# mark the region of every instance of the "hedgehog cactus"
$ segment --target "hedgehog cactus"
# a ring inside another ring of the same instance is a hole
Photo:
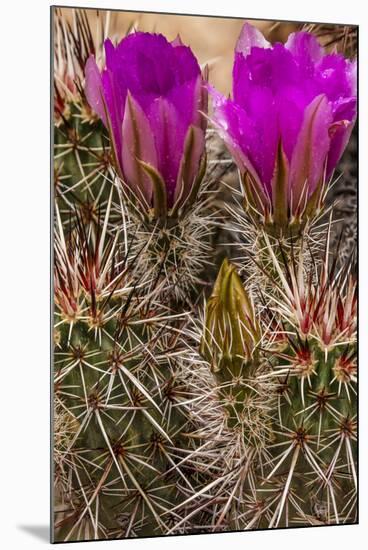
[[[357,481],[356,464],[357,460],[356,391],[357,374],[356,355],[356,300],[354,279],[346,270],[335,274],[336,265],[328,266],[328,253],[322,265],[306,268],[302,254],[290,264],[281,264],[269,245],[275,268],[272,274],[275,292],[263,300],[261,315],[255,313],[234,269],[225,261],[222,266],[211,297],[207,302],[205,322],[202,335],[201,352],[214,376],[212,395],[216,395],[224,410],[224,422],[217,420],[216,439],[236,448],[235,457],[246,459],[246,474],[239,459],[237,465],[238,476],[243,478],[241,492],[236,478],[230,476],[235,467],[233,461],[228,462],[223,474],[229,497],[225,506],[216,513],[223,523],[245,528],[254,522],[261,527],[277,527],[303,523],[311,525],[351,522],[355,520]],[[253,518],[249,513],[250,496],[258,504]],[[205,407],[196,411],[209,425],[209,418],[205,418]],[[203,438],[210,429],[204,425],[201,433]],[[229,439],[229,430],[235,435]],[[209,383],[206,391],[211,392]]]
[[[310,31],[291,35],[285,45],[268,43],[260,32],[246,23],[235,48],[233,99],[222,97],[208,82],[208,71],[201,71],[193,52],[177,38],[171,42],[161,35],[135,31],[113,42],[109,38],[108,16],[98,18],[100,32],[94,37],[84,11],[74,10],[74,25],[68,25],[58,10],[55,17],[54,179],[55,183],[54,232],[54,532],[57,542],[321,524],[356,522],[357,468],[357,441],[356,284],[351,261],[343,265],[338,246],[332,247],[333,206],[328,223],[318,223],[329,211],[326,200],[332,175],[350,136],[355,119],[355,63],[336,53],[326,55]],[[208,143],[212,131],[221,134],[239,170],[240,185],[221,203],[221,182],[208,167],[222,165]],[[227,236],[234,228],[238,241],[219,252],[212,236],[221,228]],[[206,271],[207,265],[218,271],[215,282]],[[212,113],[213,128],[207,129],[208,112]],[[213,112],[207,107],[207,92],[213,103]]]
[[[314,517],[323,523],[337,523],[355,520],[355,503],[357,487],[356,457],[356,384],[357,380],[356,349],[356,301],[355,284],[347,269],[336,273],[336,263],[329,267],[328,248],[324,261],[318,266],[305,266],[302,252],[288,264],[281,264],[270,249],[278,276],[279,287],[269,302],[269,307],[280,321],[276,334],[276,349],[271,342],[269,350],[272,371],[262,376],[276,380],[277,408],[274,414],[274,432],[276,436],[272,471],[266,477],[271,484],[274,477],[283,474],[286,480],[280,500],[269,526],[288,525],[287,500],[292,493],[305,502],[298,505],[304,518],[312,518],[314,507],[323,507],[324,511]]]
[[[141,271],[145,274],[149,270],[156,274],[162,273],[176,291],[181,288],[187,290],[196,280],[195,274],[200,271],[207,252],[209,229],[199,216],[192,213],[206,169],[205,139],[207,103],[207,93],[198,63],[189,47],[183,45],[179,37],[170,43],[161,35],[140,32],[136,32],[124,38],[115,48],[109,40],[105,41],[106,67],[101,74],[92,55],[88,60],[85,71],[86,77],[85,92],[89,104],[100,117],[110,134],[116,171],[132,221],[137,230],[137,246],[146,243],[148,234],[153,233],[142,259]]]
[[[124,537],[167,532],[170,508],[180,499],[180,490],[171,473],[172,468],[186,480],[185,475],[177,464],[177,455],[184,444],[180,439],[187,421],[175,404],[178,395],[186,390],[177,385],[175,378],[175,366],[171,362],[171,356],[175,356],[178,336],[166,328],[165,336],[159,336],[160,324],[167,322],[164,314],[159,315],[155,308],[151,307],[152,320],[143,318],[136,306],[128,307],[115,323],[105,324],[100,345],[89,326],[81,321],[75,325],[71,340],[67,343],[67,330],[62,332],[60,346],[56,354],[55,396],[60,410],[55,412],[55,448],[58,455],[55,466],[55,490],[61,501],[56,511],[55,527],[57,540]]]
[[[224,97],[215,90],[211,91],[214,107],[213,122],[223,138],[239,169],[241,190],[235,192],[236,205],[226,206],[234,232],[238,237],[238,245],[241,255],[237,255],[236,263],[240,272],[246,271],[256,286],[268,287],[273,282],[266,277],[260,282],[260,271],[256,264],[267,271],[272,263],[269,252],[271,243],[275,254],[280,255],[279,243],[281,239],[286,254],[299,247],[301,242],[308,241],[308,247],[304,247],[304,256],[318,255],[324,242],[325,231],[321,227],[326,221],[328,192],[332,184],[333,173],[350,137],[356,118],[357,101],[356,94],[356,61],[347,59],[341,54],[325,52],[313,34],[306,32],[291,33],[284,45],[278,43],[271,45],[257,29],[245,23],[236,45],[233,69],[233,100]]]
[[[207,244],[199,242],[201,254],[193,246],[198,235],[185,236],[185,215],[194,203],[205,170],[204,127],[190,126],[187,133],[177,181],[182,190],[169,196],[172,222],[167,222],[163,197],[167,191],[162,178],[143,158],[141,166],[155,191],[159,220],[140,219],[139,238],[137,243],[137,221],[126,202],[126,191],[116,174],[108,131],[87,103],[82,86],[74,86],[81,72],[88,71],[88,58],[97,48],[83,50],[80,67],[67,77],[68,91],[62,96],[66,75],[59,67],[63,55],[71,56],[82,42],[81,29],[88,33],[88,27],[78,25],[76,37],[57,17],[57,24],[55,122],[55,253],[54,264],[55,320],[54,437],[55,459],[55,538],[59,541],[136,536],[167,532],[173,520],[169,514],[175,503],[186,495],[184,489],[193,487],[180,463],[182,451],[191,452],[192,442],[186,434],[190,421],[181,411],[180,400],[190,399],[190,391],[179,376],[180,368],[177,357],[185,352],[180,330],[187,317],[186,312],[174,312],[169,301],[164,304],[158,299],[169,286],[158,271],[169,272],[168,250],[173,249],[171,261],[177,271],[177,261],[187,249],[197,255],[199,268]],[[162,251],[156,270],[144,269],[152,235],[151,230],[158,221],[162,236]],[[190,85],[198,98],[201,94],[200,74]],[[191,56],[190,50],[177,43],[174,48]],[[178,277],[188,278],[189,272],[178,269]],[[193,102],[193,116],[198,122],[197,105]],[[180,242],[179,255],[172,242],[176,239]],[[194,142],[195,150],[196,159],[192,162],[191,153]],[[155,35],[145,35],[146,39],[156,40]],[[179,476],[184,488],[177,481],[173,472]],[[183,94],[190,91],[183,82]],[[190,59],[196,70],[195,58]],[[163,37],[158,38],[170,47]],[[83,17],[77,21],[89,22]],[[153,139],[152,133],[144,138]],[[139,182],[138,165],[136,175]]]
[[[76,204],[85,220],[96,220],[104,198],[106,202],[109,193],[106,182],[111,162],[111,154],[107,134],[101,122],[88,105],[83,92],[84,70],[89,54],[94,53],[101,63],[102,52],[100,39],[92,40],[92,35],[85,12],[73,10],[75,32],[67,25],[62,16],[56,12],[54,34],[55,39],[54,56],[54,178],[55,192],[63,219],[71,215]],[[107,29],[106,21],[99,16],[98,22]]]
[[[98,224],[85,224],[77,212],[77,223],[66,233],[56,208],[57,220],[55,271],[55,325],[58,335],[55,357],[55,493],[60,502],[56,510],[55,530],[57,540],[121,537],[151,534],[155,532],[165,533],[168,529],[170,508],[180,499],[181,489],[172,477],[172,469],[191,487],[177,462],[183,449],[190,450],[190,441],[186,435],[188,420],[180,410],[180,397],[190,398],[190,392],[179,378],[176,357],[182,353],[180,327],[186,318],[157,302],[156,289],[143,293],[133,279],[134,258],[123,254],[125,243],[120,241],[120,233],[109,230],[107,217]]]

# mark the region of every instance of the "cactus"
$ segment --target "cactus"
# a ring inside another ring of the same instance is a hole
[[[280,331],[284,336],[284,342],[278,337],[277,350],[270,346],[272,371],[268,375],[277,381],[277,411],[274,416],[276,437],[272,471],[266,478],[271,484],[273,476],[284,475],[286,479],[280,500],[269,526],[288,525],[290,521],[286,507],[289,494],[295,493],[305,504],[299,503],[296,513],[299,518],[311,522],[331,523],[350,522],[356,519],[354,510],[357,487],[356,460],[356,299],[354,278],[349,273],[349,267],[336,274],[336,258],[330,267],[328,248],[324,260],[320,265],[306,268],[302,251],[297,258],[292,258],[290,264],[281,264],[273,254],[273,261],[279,276],[280,288],[270,300],[270,307],[280,320]],[[315,510],[321,506],[325,512],[318,514]]]
[[[280,263],[270,244],[268,250],[275,269],[271,272],[274,294],[262,298],[257,314],[250,305],[251,301],[232,265],[224,261],[212,294],[208,301],[203,326],[193,323],[194,340],[202,339],[200,349],[203,359],[193,350],[193,387],[200,365],[212,373],[212,377],[202,375],[202,386],[197,389],[197,399],[193,399],[195,417],[203,422],[196,433],[208,442],[207,452],[214,462],[208,468],[215,481],[208,484],[206,499],[217,503],[213,510],[213,525],[218,529],[242,529],[356,522],[357,468],[356,384],[357,378],[356,351],[356,285],[348,267],[336,273],[336,257],[331,266],[327,250],[325,260],[312,270],[304,265],[302,253],[290,263]],[[200,511],[204,499],[197,493],[197,506]]]
[[[59,333],[55,355],[55,396],[54,445],[56,453],[55,468],[55,494],[60,501],[56,509],[55,528],[56,540],[122,537],[162,533],[168,530],[170,510],[180,497],[181,487],[171,478],[173,469],[190,488],[192,484],[177,463],[183,448],[190,451],[191,443],[186,435],[188,420],[180,410],[180,396],[190,397],[190,393],[179,376],[175,358],[182,353],[180,326],[185,319],[185,314],[177,314],[157,301],[157,290],[152,286],[150,292],[142,292],[132,276],[136,257],[123,256],[124,242],[120,242],[120,233],[109,233],[107,217],[98,224],[86,224],[76,212],[77,224],[66,234],[56,207],[58,222],[56,237],[55,326]]]
[[[187,320],[187,310],[173,310],[173,305],[197,284],[210,246],[209,242],[211,212],[204,214],[209,193],[209,181],[201,184],[207,165],[203,156],[193,190],[174,213],[157,216],[156,210],[146,212],[139,208],[117,171],[109,132],[91,109],[81,86],[72,87],[62,99],[57,86],[55,104],[55,223],[54,290],[55,294],[54,357],[54,493],[55,507],[54,534],[57,541],[126,537],[167,533],[181,518],[171,510],[197,485],[200,471],[192,481],[190,460],[196,444],[189,435],[192,422],[184,413],[180,402],[192,399],[177,359],[187,352],[180,332]],[[83,39],[68,32],[61,18],[56,18],[58,41],[58,60]],[[68,82],[75,83],[90,54],[96,55],[96,48],[82,52],[81,65]],[[182,178],[188,173],[189,156],[182,164]],[[83,15],[76,22],[89,22]]]
[[[353,254],[346,261],[345,234],[334,238],[334,204],[328,206],[334,169],[349,138],[355,119],[354,62],[332,56],[326,59],[311,33],[295,33],[284,46],[272,47],[257,30],[246,23],[235,48],[234,99],[223,98],[208,82],[208,71],[201,70],[192,51],[177,38],[170,43],[164,36],[140,31],[121,33],[113,44],[109,38],[109,15],[98,15],[98,33],[95,37],[85,11],[75,9],[71,25],[55,10],[54,217],[54,469],[54,538],[57,542],[356,522],[357,510],[357,397],[356,328],[357,306]],[[246,81],[254,67],[248,59],[255,55],[272,66],[281,50],[299,76],[312,47],[315,80],[307,99],[295,80],[299,126],[286,117],[277,139],[276,126],[285,114],[276,83],[264,94],[260,110],[254,83],[263,71]],[[326,62],[345,77],[338,108],[318,77]],[[221,177],[232,171],[235,165],[213,146],[213,135],[221,135],[239,170],[239,187],[222,187]],[[267,117],[267,135],[261,140],[269,98],[279,117]],[[208,126],[207,93],[214,106]],[[218,242],[232,232],[237,236],[220,246]],[[153,66],[156,79],[147,78]]]
[[[111,153],[107,134],[100,120],[94,114],[86,101],[83,87],[85,63],[92,52],[101,60],[102,56],[102,38],[93,40],[86,12],[79,10],[73,10],[73,20],[74,33],[61,14],[56,9],[54,19],[54,122],[54,185],[62,219],[72,216],[76,205],[85,220],[96,219],[104,201],[108,199],[107,179],[111,163]],[[108,23],[100,16],[96,19],[103,28]]]

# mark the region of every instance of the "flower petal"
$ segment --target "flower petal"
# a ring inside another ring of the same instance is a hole
[[[112,134],[111,139],[112,137],[117,158],[119,158],[122,145],[121,130],[125,97],[124,98],[124,103],[122,103],[122,93],[116,85],[115,75],[109,70],[105,70],[102,74],[102,81],[104,92],[104,98],[106,103],[106,107],[108,115],[108,122],[107,126]]]
[[[332,174],[340,159],[344,151],[349,140],[354,126],[354,122],[350,122],[347,120],[342,120],[338,123],[334,123],[333,128],[331,135],[331,141],[330,150],[328,156],[327,166],[326,173],[326,177],[329,178]]]
[[[253,178],[260,186],[262,185],[256,170],[247,153],[247,143],[243,143],[241,138],[250,134],[251,123],[245,112],[233,101],[224,97],[214,89],[210,87],[209,89],[211,94],[214,114],[213,117],[213,122],[222,138],[225,142],[239,169],[243,176],[246,171],[250,172]]]
[[[235,57],[233,71],[233,94],[234,100],[247,109],[249,97],[260,88],[268,89],[272,96],[276,96],[279,92],[287,87],[300,84],[297,65],[293,59],[292,54],[281,44],[277,44],[271,49],[253,48],[250,54],[245,57],[242,53],[236,52]]]
[[[299,67],[301,67],[306,74],[313,75],[314,72],[315,64],[321,60],[323,56],[323,49],[318,42],[316,38],[313,34],[306,32],[297,32],[290,34],[286,43],[285,44],[285,48],[289,50],[292,54]]]
[[[139,162],[142,161],[154,167],[157,166],[157,158],[152,130],[148,121],[142,109],[132,96],[128,93],[126,101],[124,119],[122,125],[122,133],[123,145],[121,153],[121,162],[125,181],[134,192],[136,196],[142,200],[142,197],[148,206],[150,204],[152,195],[152,182],[147,173]]]
[[[157,155],[157,166],[160,173],[167,186],[167,195],[169,208],[173,203],[177,177],[184,146],[185,132],[185,126],[180,118],[174,105],[165,98],[160,97],[155,99],[150,108],[148,115],[151,127],[154,133],[155,144]]]
[[[243,26],[240,34],[236,44],[235,51],[243,54],[243,56],[247,56],[251,51],[253,47],[263,48],[267,48],[271,47],[270,43],[265,39],[261,31],[252,25],[246,22]]]
[[[330,143],[329,128],[332,122],[332,115],[331,108],[325,95],[321,94],[314,99],[308,106],[305,111],[302,126],[294,149],[290,167],[290,182],[289,184],[290,196],[293,212],[298,208],[301,197],[308,191],[307,196],[311,195],[324,175],[326,157],[329,151]]]
[[[85,92],[87,100],[90,106],[98,115],[102,120],[105,126],[107,126],[106,115],[104,103],[104,94],[101,76],[94,57],[90,56],[86,62],[85,71]]]
[[[288,160],[283,150],[282,140],[279,141],[278,152],[276,159],[274,172],[272,182],[272,196],[274,219],[275,223],[280,227],[287,225],[288,213],[288,190],[289,168]]]
[[[172,88],[166,96],[167,100],[176,108],[177,116],[182,122],[187,129],[192,124],[200,125],[203,117],[199,112],[202,108],[202,101],[201,90],[202,80],[200,76],[195,80],[178,85]]]
[[[194,126],[190,126],[185,139],[184,150],[180,165],[175,191],[174,196],[174,205],[177,206],[177,202],[181,205],[183,204],[189,195],[199,169],[201,158],[203,154],[205,146],[205,135],[201,128]]]
[[[341,98],[356,96],[356,77],[352,69],[356,66],[339,54],[331,54],[323,57],[318,66],[318,71],[316,77],[316,84],[320,92],[325,94],[329,100],[333,102],[338,100]]]

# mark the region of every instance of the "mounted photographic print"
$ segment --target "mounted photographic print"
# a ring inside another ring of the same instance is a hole
[[[357,26],[52,7],[53,283],[52,524],[53,542],[81,541],[350,524],[357,522],[357,103]]]

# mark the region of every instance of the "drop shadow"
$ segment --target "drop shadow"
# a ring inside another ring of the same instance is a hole
[[[50,529],[48,525],[18,525],[17,527],[18,529],[30,534],[31,535],[39,540],[43,542],[48,543],[50,542]]]

